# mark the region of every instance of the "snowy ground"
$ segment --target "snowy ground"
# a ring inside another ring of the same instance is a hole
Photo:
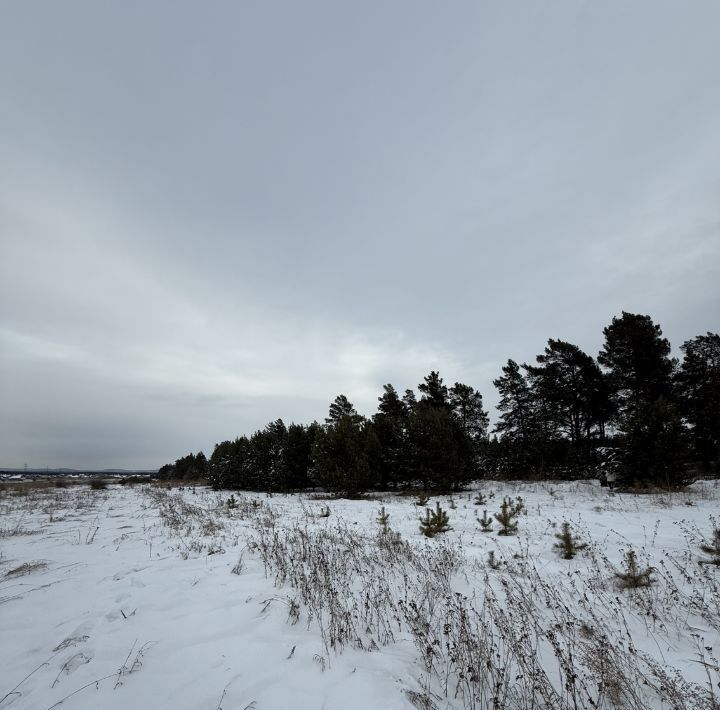
[[[96,491],[86,487],[4,490],[0,499],[0,710],[168,708],[183,710],[409,708],[720,708],[720,567],[702,564],[699,543],[710,539],[720,498],[719,482],[699,482],[687,493],[635,496],[608,492],[595,483],[521,484],[487,482],[480,487],[488,502],[474,505],[475,492],[437,498],[449,514],[452,531],[427,540],[418,531],[419,508],[411,497],[382,496],[382,500],[324,501],[305,496],[236,495],[237,508],[226,506],[228,496],[203,489],[168,490],[146,485]],[[504,496],[525,501],[516,536],[482,532],[475,516],[497,512]],[[641,567],[655,567],[650,588],[621,589],[614,575],[632,548]],[[573,560],[562,560],[552,546],[563,520],[588,547]],[[392,533],[381,535],[377,515],[384,504]],[[496,569],[488,565],[488,552],[495,552]]]

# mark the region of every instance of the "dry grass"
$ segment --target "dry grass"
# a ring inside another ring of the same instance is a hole
[[[678,523],[678,534],[687,540],[687,552],[648,556],[646,549],[638,546],[638,574],[644,573],[650,560],[656,567],[654,585],[618,591],[616,568],[600,542],[593,542],[588,529],[578,524],[577,532],[589,546],[565,573],[549,572],[520,545],[520,556],[501,555],[492,566],[467,547],[469,539],[448,535],[425,541],[416,532],[407,540],[391,529],[382,532],[344,523],[340,504],[326,520],[303,514],[302,503],[290,516],[285,498],[269,500],[235,492],[236,507],[228,508],[225,496],[186,486],[184,491],[163,483],[141,487],[144,504],[160,512],[159,528],[181,558],[219,554],[235,546],[240,553],[227,567],[240,575],[252,556],[261,561],[268,577],[287,592],[288,623],[303,621],[317,630],[323,646],[317,662],[328,668],[337,654],[348,648],[370,651],[398,642],[414,644],[418,660],[418,677],[407,679],[407,697],[416,707],[509,710],[579,710],[584,708],[642,710],[653,708],[720,710],[720,668],[707,647],[698,641],[694,659],[707,671],[707,683],[691,683],[649,651],[673,646],[692,637],[692,628],[705,627],[713,634],[720,633],[720,577],[715,566],[698,564],[709,531]],[[40,503],[48,507],[94,506],[106,498],[85,488],[32,490],[12,502],[14,511],[37,510]],[[37,560],[12,569],[4,577],[23,576],[47,565]],[[418,517],[412,498],[404,499],[409,517]],[[549,494],[549,506],[562,505],[562,494]],[[621,497],[602,498],[604,505],[619,506]],[[524,515],[540,515],[533,504]]]
[[[24,576],[41,569],[47,568],[47,563],[43,561],[33,561],[24,563],[12,569],[5,573],[4,578],[14,578]]]
[[[0,539],[9,537],[31,535],[36,534],[40,532],[39,530],[30,530],[25,528],[21,526],[22,521],[20,521],[20,524],[12,527],[0,527]]]
[[[275,584],[294,590],[295,621],[302,616],[319,631],[323,644],[322,667],[331,666],[333,655],[348,647],[370,651],[409,635],[414,641],[423,670],[408,698],[418,707],[446,707],[449,701],[470,709],[522,710],[529,709],[577,710],[581,708],[648,710],[661,704],[674,710],[719,710],[718,684],[720,671],[707,649],[698,646],[698,660],[707,668],[708,684],[690,683],[653,656],[636,648],[629,629],[643,628],[651,644],[674,643],[678,635],[687,635],[689,613],[717,632],[720,628],[720,585],[709,568],[698,568],[696,559],[681,559],[665,554],[656,585],[625,590],[620,598],[614,583],[616,570],[600,545],[589,545],[582,576],[571,570],[565,575],[544,576],[527,555],[507,559],[493,567],[480,561],[469,562],[461,542],[448,539],[410,543],[396,535],[372,535],[344,524],[340,518],[333,525],[287,521],[267,502],[255,507],[240,495],[240,514],[253,530],[247,550],[259,555]]]

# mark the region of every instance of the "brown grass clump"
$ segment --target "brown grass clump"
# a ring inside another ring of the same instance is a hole
[[[40,569],[43,569],[47,567],[47,563],[42,561],[33,561],[24,563],[15,568],[8,571],[4,576],[6,578],[12,578],[24,576]]]

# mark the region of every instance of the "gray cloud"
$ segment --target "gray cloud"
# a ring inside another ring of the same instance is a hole
[[[507,357],[530,361],[549,337],[563,337],[596,354],[605,324],[622,309],[652,314],[675,345],[718,324],[720,309],[720,53],[716,39],[720,10],[714,2],[556,3],[255,3],[13,3],[0,8],[0,359],[0,465],[156,466],[190,449],[210,451],[216,441],[250,431],[277,417],[306,421],[324,416],[328,402],[341,390],[369,414],[384,381],[414,387],[430,369],[477,386],[493,405],[492,380]]]

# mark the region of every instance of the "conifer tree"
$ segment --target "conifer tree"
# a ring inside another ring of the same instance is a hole
[[[313,477],[316,482],[330,492],[347,497],[356,497],[378,484],[378,470],[379,446],[371,423],[364,420],[358,421],[354,416],[344,416],[333,424],[327,425],[318,431],[313,450],[314,470]]]
[[[456,382],[449,391],[450,403],[465,432],[473,441],[478,442],[482,441],[486,438],[489,421],[488,414],[483,408],[483,399],[481,394],[470,386]]]
[[[720,567],[720,528],[715,528],[713,531],[713,541],[709,544],[701,544],[701,550],[705,553],[711,555],[711,559],[704,561],[707,564],[712,564]]]
[[[620,430],[625,430],[640,404],[654,401],[661,397],[669,399],[672,393],[671,378],[675,363],[670,357],[671,346],[668,340],[663,338],[660,326],[655,324],[649,316],[623,312],[620,318],[614,317],[611,324],[604,329],[605,342],[597,361],[607,369],[612,398],[616,408],[614,420]]]
[[[492,519],[487,514],[487,510],[483,510],[483,518],[477,518],[478,522],[481,526],[482,532],[492,532]]]
[[[473,466],[475,470],[475,475],[480,475],[482,468],[482,458],[487,439],[489,420],[488,414],[483,408],[483,399],[481,394],[470,386],[456,382],[449,391],[449,401],[455,416],[458,420],[467,438],[471,442],[473,453]]]
[[[545,399],[551,412],[553,434],[567,437],[576,451],[586,445],[594,434],[599,440],[604,437],[605,423],[610,413],[609,392],[602,372],[594,360],[577,346],[561,340],[549,339],[543,354],[537,356],[538,365],[527,368],[531,388],[536,395]]]
[[[562,558],[568,560],[573,559],[578,552],[587,548],[587,544],[578,542],[573,535],[568,522],[563,522],[561,532],[555,535],[558,540],[554,547],[560,552]]]
[[[334,424],[344,417],[349,417],[355,419],[359,419],[360,418],[353,405],[344,394],[339,394],[331,404],[329,408],[329,414],[325,421],[328,424]]]
[[[495,519],[501,526],[498,534],[505,536],[513,535],[517,532],[518,524],[516,519],[518,512],[512,501],[505,497],[499,512],[494,515]]]
[[[450,410],[451,408],[448,389],[443,383],[442,379],[437,371],[431,371],[429,375],[424,378],[424,382],[418,385],[418,390],[422,393],[421,402],[436,408]]]
[[[408,406],[399,396],[393,385],[389,383],[383,386],[383,395],[378,398],[378,414],[399,419],[405,418],[408,413]]]
[[[403,396],[402,401],[408,413],[413,412],[417,404],[416,396],[414,390],[408,388],[405,391]]]
[[[499,436],[504,449],[503,462],[515,469],[522,469],[531,464],[531,457],[534,443],[538,437],[536,425],[537,419],[535,403],[528,381],[521,371],[519,365],[511,358],[502,369],[503,375],[493,381],[500,395],[500,400],[497,406],[500,415],[494,430]]]
[[[426,514],[425,518],[420,520],[420,531],[427,537],[433,537],[437,534],[443,533],[450,530],[448,514],[441,507],[437,501],[435,510],[426,509]]]
[[[381,534],[387,534],[390,530],[389,525],[390,515],[386,511],[384,506],[381,506],[376,519],[381,528]]]
[[[617,453],[619,471],[622,482],[629,484],[651,483],[657,485],[683,486],[689,481],[685,468],[686,439],[678,411],[672,400],[673,391],[672,382],[675,361],[670,358],[670,343],[662,335],[661,329],[647,316],[624,312],[620,318],[613,318],[612,324],[604,329],[605,343],[597,359],[607,370],[615,411],[612,420],[619,434]]]
[[[632,549],[626,553],[624,562],[625,572],[616,572],[615,576],[622,588],[638,588],[651,586],[655,581],[651,575],[655,568],[649,567],[641,569],[638,564],[636,554]]]
[[[307,427],[293,423],[288,427],[279,467],[280,473],[278,483],[278,487],[283,490],[297,490],[305,488],[310,485],[309,473],[312,465],[312,449],[316,433],[319,428],[318,424],[314,423]]]
[[[694,458],[704,465],[720,464],[720,334],[708,332],[684,343],[680,349],[685,354],[676,379],[677,390],[681,412],[689,424]]]
[[[415,501],[415,505],[421,507],[426,506],[429,500],[429,497],[425,491],[419,492]]]
[[[408,475],[409,458],[408,435],[408,407],[400,398],[391,384],[385,384],[383,396],[379,397],[378,411],[373,418],[373,422],[380,447],[380,484],[383,489],[398,484],[409,484]]]
[[[635,410],[632,418],[627,421],[619,452],[620,460],[620,472],[625,483],[643,484],[648,483],[669,488],[682,487],[692,482],[693,478],[691,471],[687,467],[687,458],[688,444],[687,434],[676,406],[661,397],[653,401],[640,403]]]
[[[421,401],[409,417],[408,438],[408,450],[410,462],[410,475],[420,483],[423,489],[441,491],[457,490],[472,478],[474,470],[474,456],[471,442],[465,434],[456,418],[447,408],[431,406]]]

